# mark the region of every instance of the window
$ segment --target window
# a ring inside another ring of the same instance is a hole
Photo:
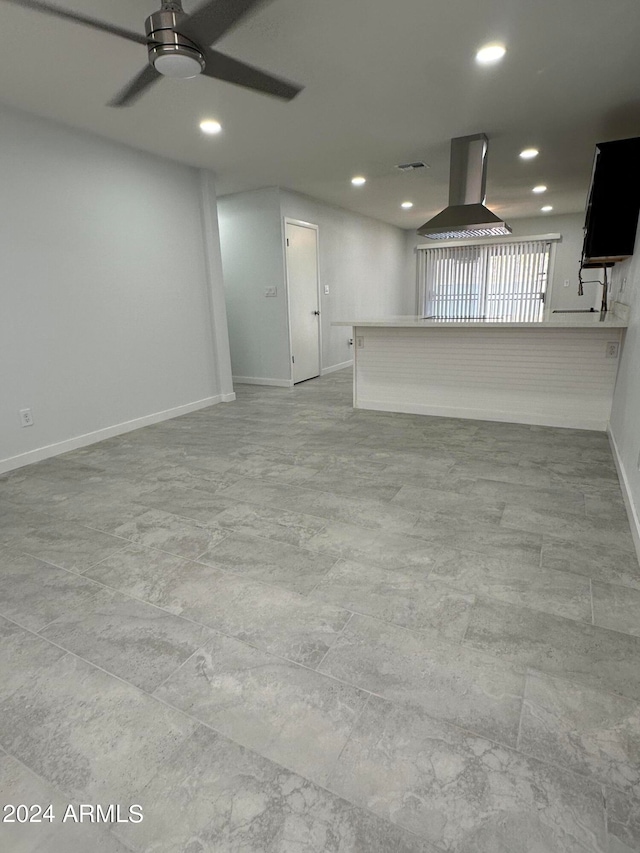
[[[418,310],[421,316],[442,319],[491,319],[507,321],[533,322],[542,320],[549,273],[552,244],[557,235],[549,235],[544,239],[493,241],[481,243],[448,244],[444,246],[420,248],[420,293]]]

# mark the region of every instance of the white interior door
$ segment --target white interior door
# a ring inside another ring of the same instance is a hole
[[[318,284],[318,232],[316,227],[285,222],[287,272],[293,381],[297,383],[320,375],[320,322]]]

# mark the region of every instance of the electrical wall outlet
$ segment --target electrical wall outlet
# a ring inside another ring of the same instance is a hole
[[[19,410],[20,422],[22,427],[32,426],[34,422],[31,408],[27,408]]]
[[[564,282],[564,287],[567,288],[570,286],[570,281],[569,279],[565,279]]]
[[[356,340],[356,347],[359,348],[363,348],[364,346],[364,337],[360,336],[357,336],[355,340]]]
[[[265,289],[265,297],[276,297],[277,295],[277,287],[269,287]]]
[[[608,342],[606,346],[606,358],[617,358],[619,350],[619,342]]]

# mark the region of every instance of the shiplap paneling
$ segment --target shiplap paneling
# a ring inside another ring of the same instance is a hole
[[[607,429],[619,359],[606,357],[606,344],[621,339],[621,330],[595,327],[577,329],[552,328],[430,328],[426,329],[359,327],[354,334],[364,339],[364,347],[356,349],[356,369],[354,405],[358,408],[601,430]]]

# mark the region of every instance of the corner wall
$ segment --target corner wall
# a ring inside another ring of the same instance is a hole
[[[352,363],[353,353],[349,344],[350,328],[332,326],[332,321],[367,316],[387,316],[413,312],[414,290],[406,287],[406,253],[404,232],[400,229],[277,187],[223,196],[218,201],[223,268],[229,320],[229,335],[234,381],[290,386],[291,378],[284,244],[284,217],[319,225],[319,253],[323,374]],[[276,297],[265,297],[266,288],[277,288]],[[326,285],[330,294],[323,293]]]
[[[353,357],[352,347],[347,344],[352,332],[349,328],[332,326],[331,322],[354,318],[393,316],[414,312],[414,291],[406,286],[406,256],[404,232],[398,228],[287,190],[281,190],[280,195],[281,216],[313,223],[319,226],[319,255],[322,327],[322,365],[324,371],[350,363]],[[323,293],[326,285],[330,294]]]
[[[228,368],[224,365],[224,334],[214,337],[214,326],[226,323],[221,301],[222,277],[215,227],[215,195],[203,192],[205,177],[199,171],[17,111],[1,108],[2,144],[0,151],[2,287],[0,291],[0,472],[233,396]],[[21,429],[18,411],[31,407],[34,425]],[[207,204],[210,236],[204,223]]]
[[[636,239],[635,254],[632,258],[613,267],[612,298],[630,306],[629,326],[626,332],[619,367],[610,423],[610,435],[618,467],[637,552],[640,560],[640,227]]]
[[[285,282],[282,227],[280,212],[279,192],[276,187],[223,196],[218,201],[222,260],[228,317],[231,358],[234,381],[259,381],[264,384],[289,385],[291,377],[287,302]],[[276,288],[276,297],[266,297],[266,288]]]

